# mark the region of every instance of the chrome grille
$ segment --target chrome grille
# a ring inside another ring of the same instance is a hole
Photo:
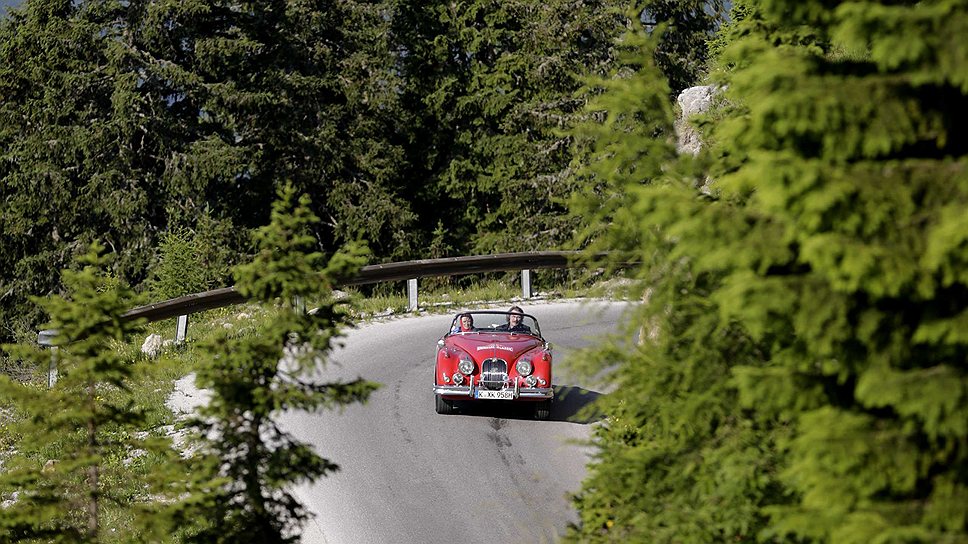
[[[507,368],[507,362],[502,359],[493,358],[484,360],[482,364],[481,377],[480,384],[485,388],[491,390],[498,390],[502,389],[508,377]]]

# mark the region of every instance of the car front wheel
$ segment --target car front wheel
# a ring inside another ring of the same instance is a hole
[[[454,413],[453,401],[448,400],[439,395],[435,395],[435,403],[436,413],[446,415]]]

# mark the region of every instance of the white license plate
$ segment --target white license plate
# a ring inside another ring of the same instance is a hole
[[[476,390],[476,398],[479,399],[502,400],[513,400],[514,396],[513,391],[509,390],[492,391],[490,390]]]

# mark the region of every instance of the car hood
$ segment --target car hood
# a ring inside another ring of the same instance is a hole
[[[475,360],[479,361],[494,357],[511,361],[515,360],[521,355],[541,345],[541,341],[529,335],[516,335],[497,333],[478,333],[450,337],[451,345],[459,348],[471,355]]]

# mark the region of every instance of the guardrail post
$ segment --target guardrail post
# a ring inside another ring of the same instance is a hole
[[[529,269],[525,269],[521,271],[521,277],[522,297],[525,299],[529,299],[532,297],[531,280],[531,274]]]
[[[187,337],[188,319],[188,315],[180,315],[177,319],[176,332],[175,339],[175,343],[178,344],[184,343]]]
[[[38,338],[38,343],[39,345],[51,348],[51,357],[48,369],[48,388],[52,388],[56,384],[57,378],[57,346],[53,345],[53,340],[57,333],[57,329],[47,329],[39,331]]]
[[[418,308],[418,280],[414,278],[407,281],[408,306],[407,309],[408,312],[415,312]]]

